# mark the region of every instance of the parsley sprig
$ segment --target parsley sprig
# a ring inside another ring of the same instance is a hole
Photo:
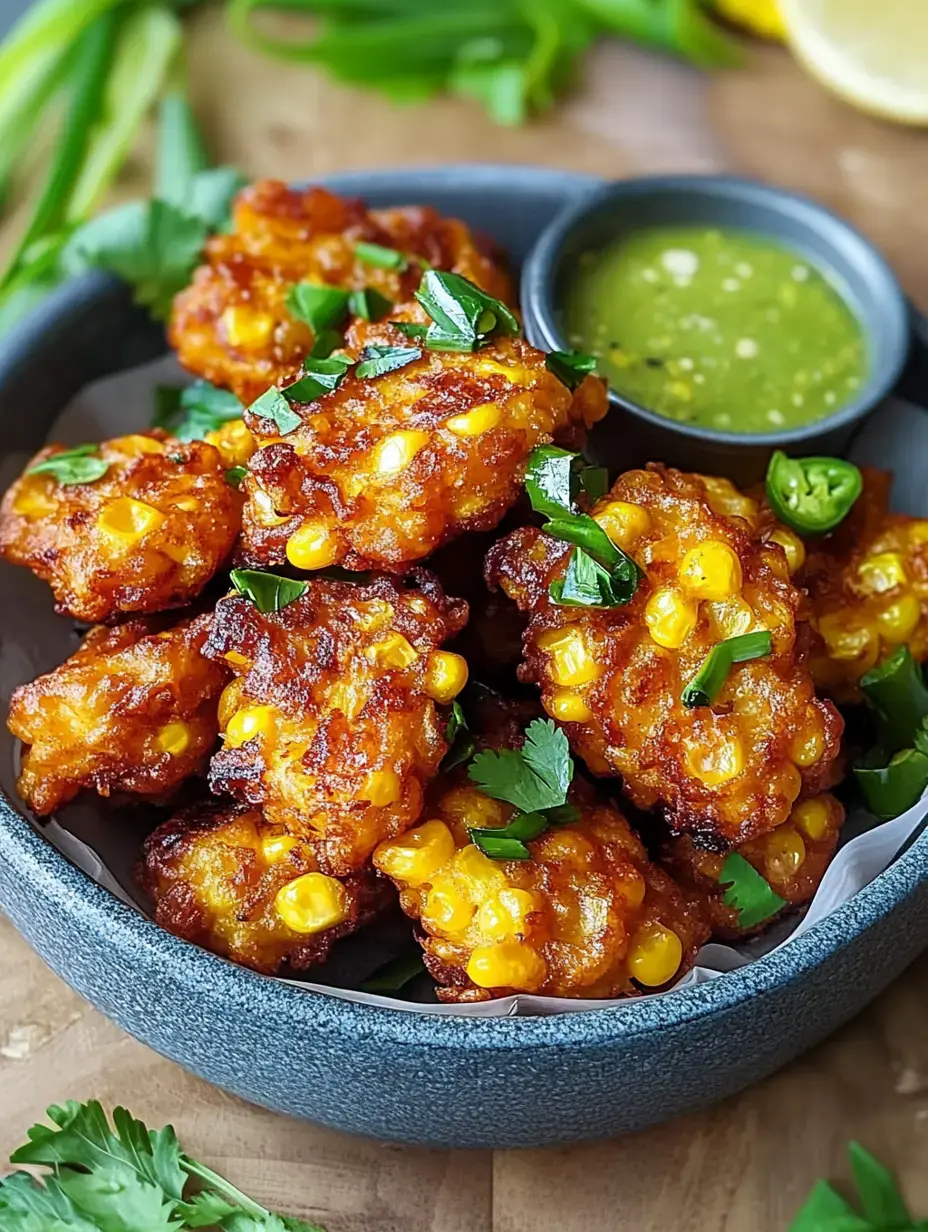
[[[579,491],[589,490],[596,500],[602,495],[606,482],[602,468],[583,466],[580,455],[554,446],[542,446],[531,452],[526,469],[525,486],[533,509],[548,519],[544,529],[552,536],[575,545],[563,578],[551,582],[549,592],[554,602],[560,606],[613,607],[625,605],[633,598],[643,574],[633,559],[613,543],[601,526],[577,507]]]
[[[211,1227],[228,1232],[325,1232],[317,1225],[271,1213],[217,1173],[183,1153],[172,1126],[153,1131],[123,1108],[113,1110],[112,1127],[99,1101],[69,1102],[46,1110],[52,1125],[37,1124],[28,1131],[28,1141],[11,1155],[12,1163],[46,1166],[53,1172],[38,1179],[25,1172],[15,1172],[0,1181],[0,1225],[9,1232],[125,1232],[129,1229],[143,1229],[147,1232],[180,1232],[184,1229]]]
[[[758,871],[739,853],[733,851],[725,859],[719,880],[720,884],[728,887],[723,897],[724,905],[738,909],[738,926],[744,929],[750,929],[771,918],[787,905],[785,900],[780,897]]]
[[[536,719],[527,727],[522,747],[518,749],[489,750],[477,753],[468,769],[469,778],[487,795],[514,806],[519,812],[505,827],[469,829],[471,839],[485,854],[496,859],[532,859],[531,851],[525,844],[540,835],[551,825],[565,824],[577,818],[577,810],[567,803],[567,792],[573,776],[573,764],[566,735],[550,720]]]
[[[70,486],[95,482],[107,473],[110,465],[100,456],[98,444],[83,444],[67,450],[60,451],[29,467],[26,473],[30,475],[43,474],[51,474],[61,486]]]

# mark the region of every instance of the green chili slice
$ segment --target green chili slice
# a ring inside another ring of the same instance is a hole
[[[791,458],[781,451],[775,451],[771,458],[766,475],[767,498],[778,519],[800,534],[819,535],[834,529],[848,514],[862,492],[862,475],[856,466],[842,459],[825,457]]]
[[[887,756],[912,746],[928,715],[928,694],[922,669],[915,661],[908,647],[902,645],[861,679],[861,689],[876,718],[877,734],[877,747]]]
[[[908,748],[894,755],[886,766],[873,768],[864,766],[855,767],[854,774],[863,795],[871,812],[882,821],[890,820],[900,815],[916,804],[928,786],[928,755],[916,748]]]

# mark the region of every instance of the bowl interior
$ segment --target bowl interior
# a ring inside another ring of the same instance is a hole
[[[523,279],[522,295],[530,339],[547,347],[566,348],[561,309],[581,257],[633,232],[656,227],[700,224],[745,230],[771,239],[792,250],[820,270],[839,293],[862,326],[867,351],[868,375],[857,397],[827,417],[793,429],[748,435],[671,421],[612,391],[612,400],[653,423],[686,435],[717,441],[757,445],[789,443],[851,421],[883,399],[897,382],[908,352],[909,331],[905,299],[889,266],[867,240],[841,219],[809,200],[749,181],[712,177],[665,177],[616,183],[565,213],[552,224],[529,259]]]

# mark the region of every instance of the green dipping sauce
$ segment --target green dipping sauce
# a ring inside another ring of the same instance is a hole
[[[599,371],[618,393],[671,420],[746,434],[796,427],[829,415],[854,398],[866,375],[867,361],[861,325],[829,281],[802,256],[761,236],[740,230],[699,227],[664,227],[633,233],[599,252],[583,254],[565,305],[565,324],[571,346],[597,356]]]

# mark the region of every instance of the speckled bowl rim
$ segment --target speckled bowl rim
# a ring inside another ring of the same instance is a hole
[[[557,320],[551,279],[565,244],[587,216],[613,201],[620,202],[642,196],[679,193],[740,202],[747,207],[774,210],[811,233],[831,234],[833,244],[853,248],[868,268],[867,277],[877,292],[892,336],[882,365],[868,371],[866,382],[856,397],[827,416],[791,428],[755,433],[730,431],[670,419],[616,390],[610,390],[610,401],[656,428],[715,445],[758,448],[795,447],[818,435],[847,427],[867,417],[892,391],[903,372],[909,348],[910,328],[907,301],[893,269],[874,244],[846,219],[812,198],[755,179],[727,175],[687,174],[634,177],[602,184],[600,190],[562,211],[543,232],[525,265],[521,286],[523,310],[529,321],[529,334],[539,335],[547,347],[554,349],[569,345]],[[748,230],[771,235],[765,228],[746,225]],[[819,267],[814,257],[808,262]]]
[[[21,813],[5,793],[0,793],[0,859],[16,870],[29,894],[79,918],[103,939],[114,960],[131,970],[144,952],[169,975],[177,1000],[221,1002],[247,1016],[258,1004],[280,1024],[350,1034],[398,1047],[416,1040],[433,1048],[460,1048],[488,1052],[522,1048],[587,1047],[639,1039],[691,1021],[722,1014],[751,999],[770,994],[857,940],[867,929],[910,897],[928,874],[928,831],[924,831],[892,865],[836,911],[778,950],[734,972],[671,994],[576,1013],[496,1018],[474,1018],[437,1014],[414,1014],[401,1007],[386,1009],[306,990],[247,970],[170,934],[103,888],[61,854]],[[519,176],[536,184],[581,192],[602,183],[595,177],[540,168],[480,164],[404,169],[326,177],[324,181],[346,192],[372,191],[404,174],[424,192],[447,176],[466,174],[470,183],[493,183],[501,176]],[[0,371],[28,366],[33,340],[79,311],[90,310],[112,280],[92,273],[66,284],[0,344]]]

